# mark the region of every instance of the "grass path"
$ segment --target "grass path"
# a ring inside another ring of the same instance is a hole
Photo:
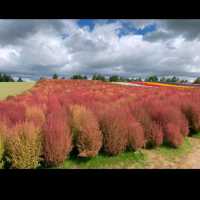
[[[182,169],[200,169],[200,140],[199,138],[191,138],[192,146],[192,152],[191,152],[187,155],[184,156],[179,162],[177,166],[177,168]]]
[[[147,168],[154,169],[200,169],[200,138],[190,137],[188,137],[183,146],[178,149],[174,149],[166,150],[166,152],[161,148],[154,150],[144,150],[146,153],[149,159],[148,160],[150,164]]]

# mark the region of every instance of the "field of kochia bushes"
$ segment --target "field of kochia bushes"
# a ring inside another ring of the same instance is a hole
[[[113,156],[127,150],[132,151],[142,148],[153,148],[161,145],[164,143],[174,148],[178,148],[183,142],[185,137],[190,134],[194,134],[200,131],[200,89],[154,88],[149,88],[131,87],[119,85],[115,85],[99,81],[79,80],[41,80],[32,89],[22,94],[15,97],[10,97],[6,100],[0,102],[0,168],[36,168],[40,166],[45,167],[53,167],[60,166],[72,153],[78,157],[93,157],[102,152],[108,155]]]

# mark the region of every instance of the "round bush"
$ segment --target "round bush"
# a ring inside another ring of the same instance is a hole
[[[77,149],[80,157],[93,157],[97,155],[102,145],[102,135],[96,118],[92,112],[84,107],[84,106],[75,105],[71,107],[71,124],[73,132],[74,141],[74,145]]]

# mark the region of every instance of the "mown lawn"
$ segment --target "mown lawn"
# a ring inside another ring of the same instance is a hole
[[[11,95],[13,96],[23,93],[25,91],[30,89],[34,86],[35,82],[0,82],[0,100],[4,100],[7,96]]]

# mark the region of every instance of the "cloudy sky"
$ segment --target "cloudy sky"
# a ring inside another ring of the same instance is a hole
[[[174,75],[191,80],[200,75],[200,20],[124,20],[54,20],[0,20],[0,72],[8,73],[16,77],[21,76],[25,79],[36,79],[42,76],[50,76],[54,73],[64,76],[70,76],[76,73],[82,73],[86,75],[90,75],[94,73],[101,73],[105,75],[109,75],[113,74],[125,76],[140,76],[145,77],[151,74],[162,76],[167,76]]]

